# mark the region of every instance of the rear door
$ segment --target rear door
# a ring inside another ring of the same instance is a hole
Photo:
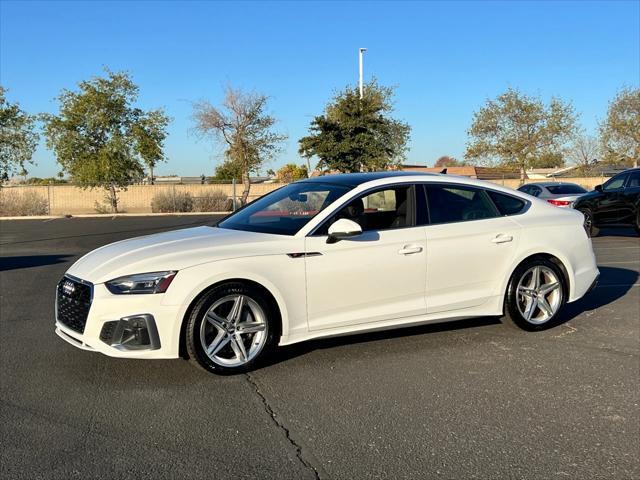
[[[638,215],[638,209],[640,205],[640,170],[636,170],[629,173],[622,196],[622,200],[623,204],[622,209],[623,223],[632,224],[636,221],[636,215]]]
[[[513,261],[521,233],[521,227],[508,216],[501,213],[487,192],[480,188],[464,185],[426,183],[429,223],[425,228],[427,241],[427,284],[426,291],[427,313],[435,313],[461,309],[481,305],[495,295]],[[527,204],[523,200],[503,194],[497,194],[508,198],[502,201],[506,204],[512,199],[511,212],[521,211]]]

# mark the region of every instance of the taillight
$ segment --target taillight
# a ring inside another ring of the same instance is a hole
[[[548,199],[547,201],[552,204],[556,206],[562,207],[569,206],[571,203],[571,201],[561,200]]]

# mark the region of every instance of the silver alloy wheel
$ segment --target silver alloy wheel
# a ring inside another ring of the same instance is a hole
[[[517,303],[518,309],[523,318],[529,323],[538,325],[546,322],[554,316],[558,311],[562,303],[563,290],[560,280],[555,272],[549,268],[544,266],[534,266],[526,271],[522,276],[518,284],[517,291]]]
[[[582,211],[584,218],[584,227],[587,232],[587,233],[591,234],[592,229],[593,225],[593,220],[592,215],[590,212],[586,211]]]
[[[201,324],[200,331],[200,341],[205,353],[216,364],[227,367],[237,367],[245,364],[252,360],[263,348],[267,339],[267,325],[265,313],[258,303],[248,296],[240,294],[233,294],[219,299],[209,308]]]

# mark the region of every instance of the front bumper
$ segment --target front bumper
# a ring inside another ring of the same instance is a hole
[[[56,319],[55,331],[58,336],[75,347],[89,351],[96,351],[112,357],[161,359],[178,358],[180,305],[164,305],[162,301],[165,294],[115,295],[109,292],[103,284],[96,284],[93,288],[93,296],[83,333],[76,331]],[[150,340],[148,348],[139,348],[135,349],[125,348],[118,342],[122,322],[132,318],[145,317],[149,322]],[[112,336],[105,335],[110,325],[114,326]]]

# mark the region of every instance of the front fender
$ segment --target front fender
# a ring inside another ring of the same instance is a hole
[[[164,305],[179,305],[178,321],[174,327],[177,338],[189,307],[200,294],[211,286],[225,281],[243,279],[258,283],[272,294],[280,310],[282,335],[307,331],[306,304],[306,287],[304,271],[304,258],[291,258],[286,255],[267,255],[255,257],[238,258],[207,263],[181,270],[172,283],[163,300]]]

